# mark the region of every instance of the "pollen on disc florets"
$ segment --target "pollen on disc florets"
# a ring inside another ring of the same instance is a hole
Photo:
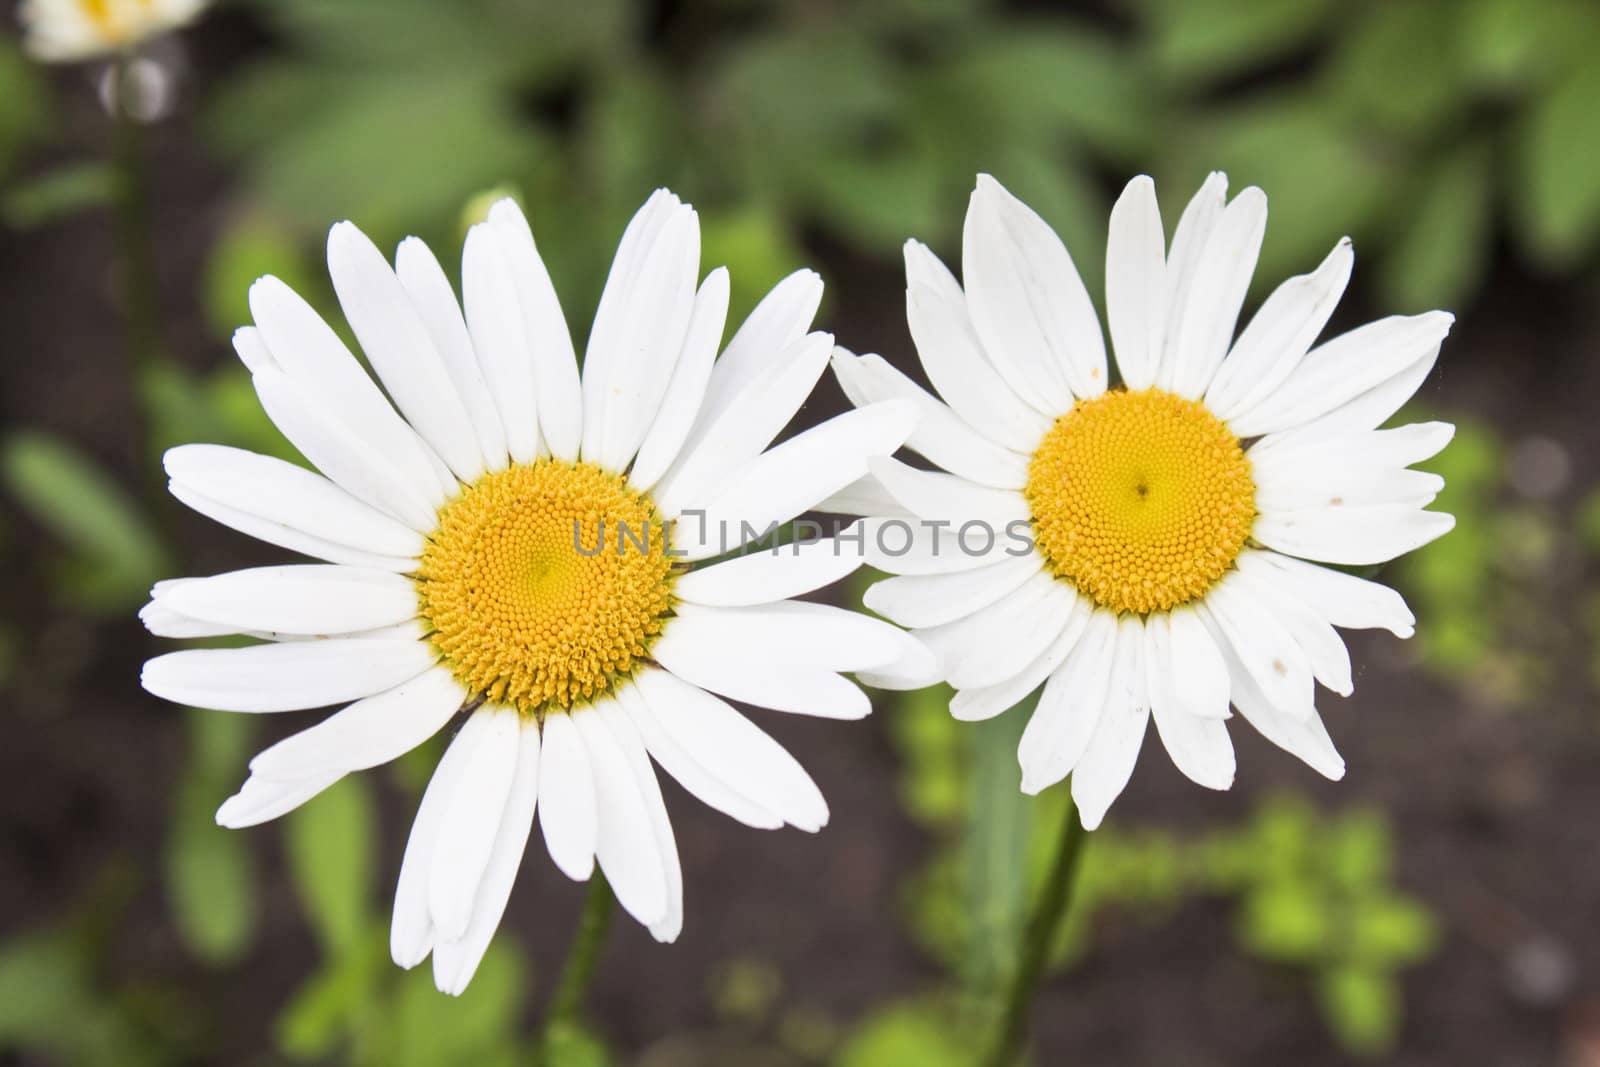
[[[1025,489],[1038,546],[1055,574],[1109,610],[1142,614],[1166,610],[1203,596],[1234,562],[1249,536],[1255,513],[1252,470],[1237,437],[1200,403],[1157,389],[1130,391],[1119,389],[1079,402],[1050,428],[1031,460]]]
[[[471,692],[530,714],[568,708],[603,693],[634,671],[672,608],[672,570],[665,529],[649,497],[628,488],[622,478],[591,464],[544,459],[485,475],[444,506],[416,573],[421,617],[432,631],[430,640],[454,675]]]

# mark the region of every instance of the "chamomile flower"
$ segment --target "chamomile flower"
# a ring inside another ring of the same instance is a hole
[[[1384,628],[1408,638],[1415,619],[1392,589],[1324,565],[1382,564],[1451,530],[1452,517],[1426,510],[1443,481],[1408,467],[1439,452],[1454,431],[1442,422],[1378,429],[1423,383],[1453,318],[1444,312],[1386,318],[1316,344],[1352,271],[1351,243],[1343,239],[1314,272],[1282,283],[1235,339],[1235,328],[1266,229],[1266,196],[1252,187],[1225,203],[1226,177],[1213,173],[1182,214],[1169,247],[1150,178],[1132,180],[1112,211],[1106,260],[1108,321],[1120,380],[1113,385],[1097,314],[1064,245],[1038,216],[988,176],[980,178],[964,223],[963,287],[924,245],[906,244],[908,322],[922,363],[943,404],[876,356],[835,355],[835,374],[857,405],[899,397],[917,403],[922,418],[907,445],[943,471],[918,470],[892,459],[873,460],[870,477],[838,497],[837,509],[878,515],[868,547],[874,564],[897,575],[871,587],[866,605],[917,633],[940,657],[957,719],[980,720],[999,714],[1044,685],[1019,747],[1023,789],[1032,794],[1068,776],[1085,825],[1094,829],[1129,780],[1151,717],[1172,760],[1192,781],[1217,790],[1231,786],[1236,764],[1226,724],[1232,705],[1259,733],[1334,780],[1345,770],[1314,704],[1316,683],[1345,696],[1353,691],[1350,658],[1336,628]]]
[[[170,31],[190,22],[206,6],[207,0],[23,0],[17,12],[24,31],[24,48],[36,59],[47,62],[71,62],[120,51],[137,45],[146,39]]]
[[[218,810],[218,823],[237,828],[284,815],[349,773],[386,763],[459,722],[421,802],[401,867],[393,917],[391,954],[405,968],[432,954],[436,984],[454,994],[465,988],[501,918],[536,814],[554,864],[581,881],[599,864],[624,908],[661,940],[674,940],[683,921],[680,861],[651,759],[706,803],[753,827],[821,829],[829,810],[812,779],[778,743],[726,701],[845,720],[868,714],[868,697],[840,672],[867,670],[911,686],[929,681],[933,656],[895,626],[841,609],[789,599],[844,577],[861,559],[828,539],[692,566],[798,515],[866,471],[867,457],[894,451],[911,431],[911,406],[899,400],[844,414],[769,448],[825,370],[833,338],[808,331],[823,286],[806,270],[776,286],[717,357],[730,293],[725,269],[699,280],[700,242],[696,212],[659,190],[628,225],[598,308],[581,372],[557,295],[520,209],[503,200],[466,237],[462,306],[434,255],[415,238],[401,243],[394,266],[350,223],[334,226],[327,247],[334,289],[378,384],[312,308],[276,278],[262,278],[249,293],[255,323],[234,336],[267,414],[318,471],[215,444],[179,446],[165,457],[172,493],[198,512],[247,534],[320,560],[160,583],[142,616],[153,633],[174,638],[249,634],[258,644],[170,653],[145,664],[144,687],[171,701],[244,713],[349,705],[257,754],[242,789]]]

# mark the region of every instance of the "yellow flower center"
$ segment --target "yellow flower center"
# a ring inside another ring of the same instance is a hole
[[[444,506],[416,573],[421,616],[432,631],[430,640],[458,680],[471,692],[531,715],[569,707],[605,692],[631,673],[661,629],[671,606],[672,570],[665,529],[647,495],[630,490],[621,478],[593,465],[546,459],[485,475]]]
[[[1031,510],[1037,543],[1055,574],[1109,610],[1142,614],[1167,610],[1200,597],[1227,571],[1247,541],[1255,514],[1252,470],[1236,436],[1200,403],[1155,388],[1133,392],[1118,389],[1078,403],[1056,421],[1032,457],[1024,493]]]

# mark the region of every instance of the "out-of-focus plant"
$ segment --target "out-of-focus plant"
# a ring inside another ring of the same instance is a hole
[[[1344,1047],[1358,1054],[1382,1054],[1397,1040],[1403,999],[1397,973],[1431,956],[1437,939],[1436,922],[1425,905],[1393,888],[1389,828],[1381,813],[1357,810],[1324,818],[1294,796],[1268,797],[1245,823],[1188,838],[1157,829],[1102,828],[1084,857],[1074,906],[1051,951],[1052,967],[1066,970],[1091,948],[1095,924],[1111,913],[1145,924],[1160,923],[1197,898],[1234,901],[1240,949],[1267,962],[1295,967],[1308,976],[1327,1024]],[[942,846],[908,884],[908,917],[917,940],[956,977],[968,994],[963,1009],[894,1004],[870,1015],[853,1041],[914,1050],[944,1034],[966,1032],[960,1012],[984,1011],[983,996],[1016,960],[994,956],[996,946],[1015,945],[1027,903],[1043,880],[1067,797],[1062,789],[1047,791],[1011,815],[990,810],[1000,792],[984,785],[984,766],[993,759],[1008,773],[1023,715],[1009,713],[984,725],[991,736],[954,722],[936,695],[911,694],[895,715],[895,735],[907,762],[901,785],[908,798],[965,797],[967,802],[910,803]],[[981,833],[958,833],[964,818],[979,820]]]
[[[1167,131],[1156,138],[1161,168],[1189,180],[1208,169],[1225,168],[1233,179],[1274,189],[1273,225],[1261,258],[1265,277],[1307,267],[1343,232],[1379,254],[1387,301],[1403,309],[1463,304],[1478,291],[1498,228],[1510,229],[1523,253],[1545,269],[1562,272],[1592,261],[1600,240],[1600,112],[1593,107],[1600,81],[1586,44],[1600,32],[1600,9],[1582,0],[1372,0],[1351,4],[1296,0],[1140,0],[1141,36],[1150,74],[1168,86]]]

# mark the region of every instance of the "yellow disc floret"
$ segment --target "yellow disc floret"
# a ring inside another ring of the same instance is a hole
[[[648,496],[629,489],[621,478],[591,464],[546,459],[485,475],[444,506],[416,573],[421,617],[431,630],[431,642],[458,680],[471,692],[531,714],[567,708],[601,694],[632,672],[661,628],[671,607],[672,571],[665,530]]]
[[[1142,614],[1166,610],[1201,597],[1231,566],[1248,538],[1255,513],[1252,470],[1236,436],[1201,404],[1160,389],[1117,390],[1078,403],[1052,426],[1032,458],[1024,492],[1031,509],[1037,544],[1055,573],[1108,610]]]

